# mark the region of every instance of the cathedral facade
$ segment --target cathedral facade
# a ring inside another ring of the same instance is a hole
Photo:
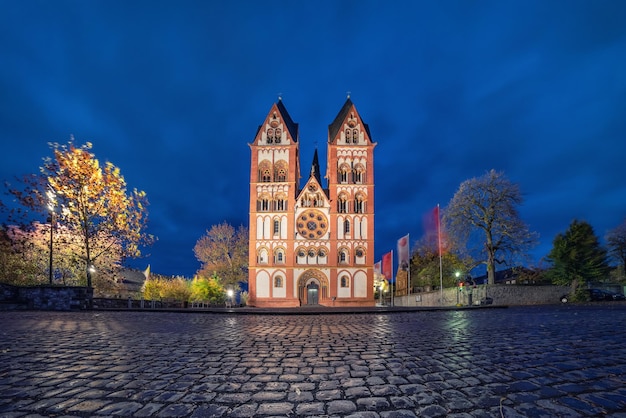
[[[294,123],[281,100],[273,105],[251,144],[249,243],[249,305],[259,307],[336,306],[374,306],[374,169],[373,152],[376,145],[371,138],[368,126],[363,121],[349,97],[328,129],[326,174],[323,182],[316,148],[307,178],[301,179],[298,123]]]

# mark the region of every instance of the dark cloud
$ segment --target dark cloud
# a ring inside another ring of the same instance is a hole
[[[28,0],[4,4],[0,20],[0,135],[3,146],[0,175],[3,179],[37,170],[49,142],[66,142],[73,133],[78,142],[93,141],[95,155],[120,167],[129,185],[147,192],[151,205],[150,232],[160,237],[147,258],[133,262],[162,273],[192,275],[199,266],[192,253],[195,242],[212,225],[225,220],[235,225],[248,223],[249,142],[279,93],[294,120],[300,124],[302,171],[306,175],[316,146],[324,157],[327,129],[349,93],[376,140],[376,254],[395,248],[395,240],[407,233],[419,239],[424,214],[438,204],[446,205],[462,181],[496,168],[520,185],[526,199],[521,215],[543,238],[533,255],[536,262],[550,250],[552,239],[575,218],[588,220],[601,236],[626,217],[626,167],[623,163],[626,127],[626,3],[618,1],[432,2],[417,2],[390,8],[377,1],[259,2],[46,1]]]

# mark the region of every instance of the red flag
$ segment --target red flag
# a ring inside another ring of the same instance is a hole
[[[386,280],[388,280],[391,284],[394,280],[393,279],[392,273],[393,251],[391,251],[383,255],[382,260],[382,273]]]
[[[445,233],[442,231],[439,205],[437,205],[428,215],[424,217],[424,233],[427,244],[432,250],[436,251],[439,256],[443,255],[446,251],[447,246],[447,242],[445,238]]]
[[[409,265],[409,233],[407,235],[399,239],[397,243],[398,259],[398,269],[407,269]]]

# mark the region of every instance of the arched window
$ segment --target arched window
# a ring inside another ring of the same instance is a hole
[[[262,194],[257,200],[257,211],[262,212],[267,212],[271,210],[271,201],[269,195],[265,194]]]
[[[351,229],[350,220],[346,219],[344,222],[344,233],[346,234],[350,233],[350,227]]]
[[[359,133],[358,129],[353,129],[352,139],[354,144],[358,144],[359,140]]]
[[[342,263],[347,263],[349,256],[348,251],[345,249],[341,249],[339,252],[339,262]]]
[[[355,197],[354,205],[354,209],[355,213],[364,213],[365,211],[365,198],[363,194],[362,193],[358,193]]]
[[[263,248],[261,248],[258,252],[258,262],[261,264],[266,264],[268,261],[268,254],[267,249]]]
[[[346,276],[342,276],[340,280],[340,285],[342,288],[346,288],[349,287],[349,278]]]
[[[353,174],[353,179],[354,183],[361,184],[364,182],[365,174],[365,170],[362,164],[358,164],[354,167]]]
[[[273,231],[274,235],[279,235],[280,233],[280,220],[278,219],[274,219],[273,222]]]
[[[338,171],[339,183],[344,183],[344,184],[349,182],[349,178],[350,168],[347,164],[343,164],[339,167]]]
[[[277,211],[286,211],[287,209],[287,199],[284,193],[278,193],[274,198],[274,210]]]
[[[278,161],[275,165],[274,172],[274,181],[279,182],[283,182],[287,181],[287,165],[285,161],[281,160],[282,161]]]
[[[282,288],[283,286],[283,280],[282,276],[276,276],[274,279],[274,287],[277,288]]]
[[[345,131],[345,141],[347,144],[351,143],[352,135],[352,130],[348,128],[346,128]]]
[[[284,264],[285,260],[285,253],[283,249],[281,248],[279,248],[275,250],[275,263],[280,264]]]
[[[306,256],[307,256],[306,252],[304,248],[301,247],[297,249],[296,254],[296,261],[298,264],[302,264],[306,263]]]
[[[269,161],[265,160],[259,164],[259,182],[271,182],[272,180],[271,169],[271,165]]]
[[[338,196],[338,203],[337,201],[338,207],[338,212],[341,213],[348,213],[347,196],[343,193]]]

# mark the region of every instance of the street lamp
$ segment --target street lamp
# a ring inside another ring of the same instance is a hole
[[[227,291],[228,301],[228,308],[232,308],[232,302],[233,294],[234,294],[233,290],[229,288]]]
[[[457,307],[459,304],[459,282],[460,272],[458,271],[455,272],[456,281],[456,285],[457,291],[456,290],[457,298]]]
[[[50,231],[49,254],[49,284],[53,284],[53,235],[55,216],[56,195],[52,190],[48,190],[47,193],[48,203],[47,207],[50,213]]]

